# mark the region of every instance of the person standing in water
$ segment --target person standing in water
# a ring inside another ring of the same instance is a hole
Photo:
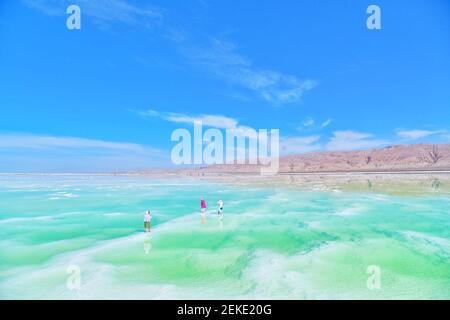
[[[206,202],[202,197],[201,202],[201,217],[202,223],[204,223],[206,218]]]
[[[146,232],[150,232],[150,227],[151,217],[152,219],[150,211],[146,211],[145,215],[144,216],[144,231]]]
[[[217,214],[218,214],[220,220],[224,219],[223,218],[223,204],[224,204],[223,200],[220,200],[217,202],[218,206],[218,210]]]

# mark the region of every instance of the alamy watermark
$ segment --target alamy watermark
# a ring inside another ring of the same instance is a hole
[[[72,4],[67,7],[66,12],[69,15],[66,20],[66,25],[69,30],[81,30],[81,12],[80,5]],[[367,6],[366,13],[371,15],[366,19],[366,25],[368,29],[373,30],[381,30],[381,10],[379,6],[374,4]]]
[[[372,4],[367,7],[366,13],[371,15],[367,18],[366,22],[367,28],[370,30],[380,30],[381,28],[381,10],[379,6],[377,5]]]
[[[69,265],[66,271],[69,276],[66,282],[66,285],[69,290],[80,290],[81,288],[81,268],[77,265]]]
[[[380,289],[381,287],[381,269],[379,266],[375,265],[370,265],[369,267],[368,265],[366,272],[369,276],[366,282],[367,288],[370,290]]]
[[[66,18],[66,25],[68,30],[80,30],[81,28],[81,10],[79,6],[74,4],[67,6],[66,13],[70,15]]]
[[[205,132],[201,121],[194,121],[193,138],[189,130],[182,128],[177,129],[172,132],[171,141],[179,142],[172,148],[171,155],[172,163],[176,165],[201,165],[242,164],[259,165],[261,174],[276,174],[279,169],[279,129],[259,129],[257,132],[254,128],[244,127],[230,128],[225,130],[225,136],[222,130],[215,128],[208,128]]]

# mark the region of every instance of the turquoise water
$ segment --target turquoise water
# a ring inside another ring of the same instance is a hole
[[[247,183],[217,182],[190,179],[111,176],[0,176],[0,299],[110,299],[114,298],[167,299],[171,298],[200,299],[220,298],[227,299],[249,298],[298,299],[406,299],[450,299],[450,196],[446,188],[421,194],[406,192],[389,192],[371,191],[359,188],[348,189],[323,185],[303,188]],[[76,265],[81,270],[80,287],[74,290],[66,286],[70,276],[66,268]],[[380,272],[379,287],[368,289],[369,266],[375,266]],[[143,233],[143,214],[149,208],[153,214],[151,236]],[[209,205],[206,222],[202,225],[198,205],[203,196]],[[222,223],[215,214],[216,202],[220,197],[226,204]]]

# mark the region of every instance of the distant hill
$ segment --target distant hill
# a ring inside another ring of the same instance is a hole
[[[336,172],[381,171],[394,171],[427,170],[450,170],[450,144],[441,144],[437,145],[429,144],[418,144],[414,145],[395,145],[377,149],[358,151],[342,151],[318,152],[285,156],[280,158],[280,165],[279,172],[290,173]],[[216,165],[183,171],[189,173],[244,173],[259,172],[259,166],[246,164],[242,165],[234,164],[228,165]]]

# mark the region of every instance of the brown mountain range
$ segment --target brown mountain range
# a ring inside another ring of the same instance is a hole
[[[285,156],[280,158],[279,173],[349,172],[374,172],[423,171],[445,171],[450,170],[450,144],[417,144],[415,145],[395,145],[377,149],[357,151],[340,151],[318,152]],[[246,164],[228,164],[226,165],[216,165],[199,168],[192,170],[181,170],[184,171],[202,173],[246,173],[259,172],[259,166]]]

